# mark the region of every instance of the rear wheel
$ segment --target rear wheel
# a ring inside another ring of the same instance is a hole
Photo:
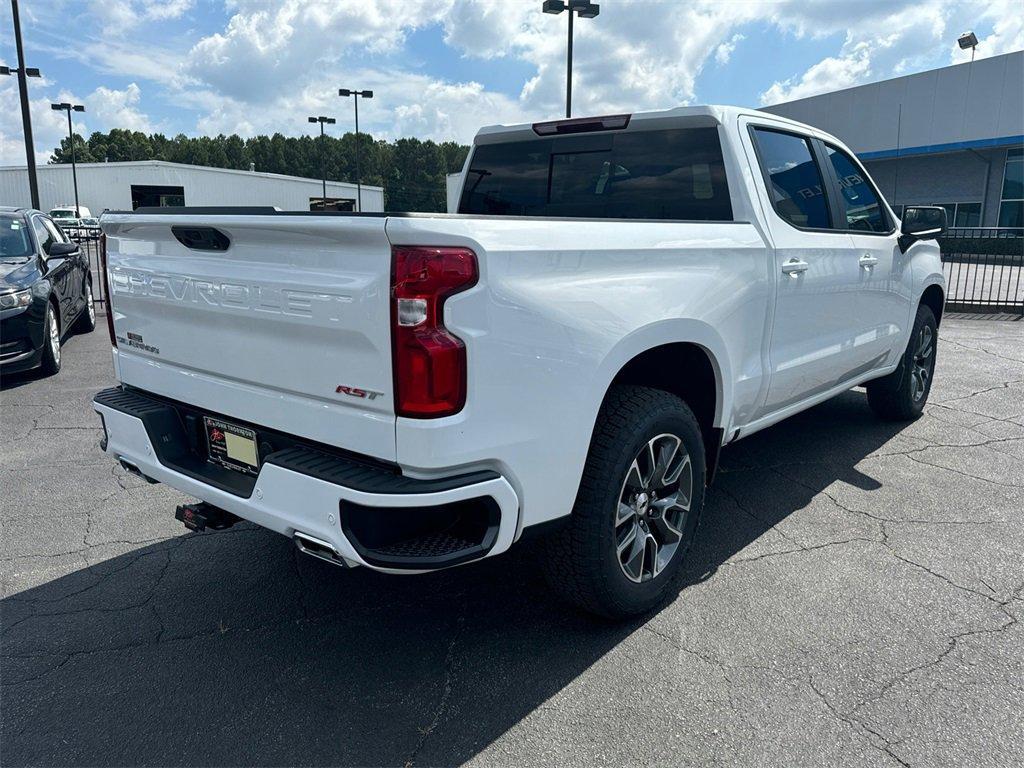
[[[867,383],[866,387],[869,405],[877,415],[887,420],[904,421],[916,419],[921,415],[929,395],[935,368],[938,336],[936,320],[931,309],[922,304],[918,309],[910,339],[899,366],[892,374]]]
[[[44,327],[43,352],[40,369],[43,375],[53,375],[60,371],[61,363],[60,329],[56,311],[52,302],[47,304],[47,310]]]
[[[566,527],[550,538],[544,560],[548,581],[558,593],[582,608],[614,619],[647,612],[677,593],[685,556],[693,540],[704,499],[705,464],[702,434],[693,413],[680,398],[659,390],[633,386],[616,386],[610,391],[600,413],[574,508]]]

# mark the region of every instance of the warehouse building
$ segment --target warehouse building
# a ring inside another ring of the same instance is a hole
[[[899,215],[906,204],[938,204],[948,208],[950,225],[1024,228],[1024,52],[1016,52],[766,107],[767,111],[815,126],[840,138],[856,152]]]
[[[324,208],[322,180],[277,174],[196,166],[151,160],[145,161],[77,164],[79,203],[97,217],[103,210],[132,210],[141,206],[274,206],[284,210],[311,210]],[[40,203],[43,210],[75,203],[72,168],[69,164],[51,164],[37,167]],[[0,205],[31,206],[27,173],[24,166],[0,167]],[[327,181],[327,210],[356,210],[357,188],[355,184]],[[363,185],[361,189],[362,210],[379,212],[384,210],[382,187]]]

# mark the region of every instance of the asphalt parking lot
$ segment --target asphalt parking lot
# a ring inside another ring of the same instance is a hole
[[[112,382],[104,329],[66,342],[63,372],[52,379],[11,378],[0,394],[2,696],[2,765],[742,765],[1024,765],[1024,374],[1024,323],[947,319],[941,329],[938,370],[926,416],[910,426],[875,420],[861,391],[853,391],[726,450],[689,566],[690,584],[671,605],[648,619],[615,626],[578,613],[549,597],[528,551],[425,577],[407,579],[338,569],[297,554],[287,539],[243,523],[222,533],[190,534],[172,518],[180,493],[127,476],[96,448],[99,431],[90,396]]]

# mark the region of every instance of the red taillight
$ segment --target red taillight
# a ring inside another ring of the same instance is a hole
[[[99,242],[100,265],[99,266],[103,282],[103,289],[106,313],[106,322],[111,344],[116,349],[117,344],[113,320],[112,298],[110,288],[110,283],[107,264],[107,239],[105,234],[101,234]]]
[[[457,247],[395,246],[392,250],[392,340],[396,413],[401,416],[416,418],[433,418],[451,415],[461,410],[466,401],[466,349],[462,341],[444,327],[443,306],[446,298],[475,284],[478,276],[476,256],[471,250]]]

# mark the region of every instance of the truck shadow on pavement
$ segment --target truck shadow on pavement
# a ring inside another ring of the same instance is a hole
[[[534,547],[476,565],[416,578],[387,577],[364,570],[344,571],[296,553],[286,539],[246,524],[221,533],[184,535],[134,550],[2,600],[3,745],[5,765],[457,765],[469,760],[528,717],[650,619],[613,624],[581,614],[552,598],[537,572]],[[722,472],[713,488],[688,572],[691,583],[714,578],[718,568],[837,479],[870,489],[879,485],[854,467],[901,429],[873,419],[860,392],[851,392],[724,451]],[[737,510],[748,484],[759,484],[772,501]],[[771,469],[784,461],[790,470],[804,461],[817,469],[795,483]],[[677,610],[688,601],[685,590],[665,611]]]

